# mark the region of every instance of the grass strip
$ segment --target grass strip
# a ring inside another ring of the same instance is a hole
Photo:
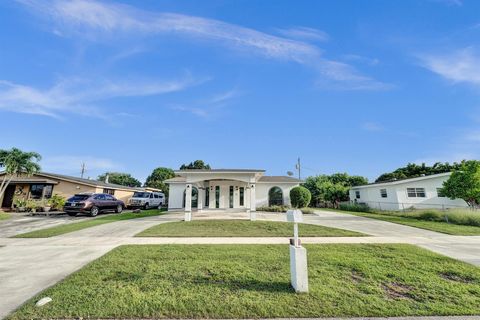
[[[138,237],[293,237],[293,224],[287,222],[265,221],[227,220],[195,220],[197,221],[184,222],[184,221],[164,223],[149,228],[136,235]],[[358,232],[316,225],[304,224],[299,224],[299,235],[305,237],[345,237],[366,236]]]
[[[61,225],[20,234],[14,236],[14,238],[46,238],[60,235],[84,229],[108,223],[132,219],[154,216],[160,215],[165,213],[164,209],[160,210],[152,210],[142,211],[139,213],[132,213],[132,212],[106,216],[74,223],[72,223]]]

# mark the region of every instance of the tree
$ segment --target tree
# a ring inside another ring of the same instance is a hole
[[[159,167],[155,169],[154,169],[152,173],[148,176],[145,183],[145,187],[149,187],[161,189],[165,194],[168,198],[168,186],[164,181],[171,178],[175,177],[174,171],[172,169],[163,167]]]
[[[207,169],[207,170],[211,169],[210,165],[205,163],[203,160],[195,160],[194,162],[190,162],[187,166],[187,164],[183,164],[180,168],[180,170],[199,169]]]
[[[37,162],[41,160],[40,154],[33,152],[24,152],[17,148],[13,148],[10,150],[0,150],[0,166],[5,174],[2,181],[0,185],[0,197],[1,199],[7,187],[13,178],[14,175],[18,176],[24,174],[29,176],[41,170],[39,163]]]
[[[464,199],[470,207],[474,208],[478,206],[480,202],[480,161],[471,160],[473,161],[463,161],[460,170],[455,170],[451,175],[448,180],[443,183],[443,187],[441,191],[443,194],[451,199]]]
[[[349,199],[348,194],[350,187],[354,186],[363,185],[368,183],[368,179],[361,176],[351,176],[346,173],[336,173],[331,175],[320,175],[312,177],[308,177],[303,185],[308,189],[309,189],[312,195],[312,204],[318,207],[321,203],[330,202],[335,208],[340,201],[346,201]]]
[[[97,180],[106,182],[107,178],[107,174],[108,176],[108,182],[110,183],[117,184],[130,187],[139,187],[141,186],[141,182],[129,174],[128,173],[110,172],[106,172],[106,173],[98,176]]]
[[[311,200],[311,195],[310,191],[306,188],[302,186],[298,186],[293,188],[290,190],[290,197],[291,203],[294,208],[303,208],[308,206]]]
[[[465,160],[459,163],[454,162],[453,164],[437,162],[432,166],[427,166],[424,162],[420,165],[412,163],[408,163],[405,167],[398,168],[392,172],[383,174],[378,177],[375,182],[383,182],[418,177],[424,175],[429,175],[441,173],[449,172],[460,169]]]

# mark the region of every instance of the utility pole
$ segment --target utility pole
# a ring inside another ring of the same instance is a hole
[[[301,167],[300,156],[297,161],[296,168],[298,171],[298,179],[301,180]]]
[[[81,178],[85,177],[84,176],[85,171],[86,169],[84,161],[81,166]]]

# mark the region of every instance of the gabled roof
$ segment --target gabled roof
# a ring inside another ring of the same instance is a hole
[[[433,179],[441,177],[445,177],[450,175],[453,173],[451,172],[448,172],[444,173],[430,175],[411,178],[402,179],[391,181],[374,183],[352,187],[351,189],[366,188],[380,186],[385,186],[402,184],[426,180]]]
[[[265,170],[255,169],[187,169],[183,170],[178,170],[174,172],[180,174],[185,173],[261,173],[265,172]]]
[[[299,179],[288,176],[263,176],[257,181],[260,183],[303,183],[304,181]]]
[[[143,191],[143,188],[131,187],[110,183],[108,183],[91,179],[87,179],[70,176],[66,175],[50,173],[42,172],[37,172],[31,177],[20,177],[18,178],[26,181],[29,180],[36,180],[35,176],[40,176],[67,181],[74,182],[79,184],[97,187],[102,187],[112,189],[120,189],[136,191]],[[0,176],[6,173],[4,172],[0,172]],[[14,179],[17,180],[19,179]]]

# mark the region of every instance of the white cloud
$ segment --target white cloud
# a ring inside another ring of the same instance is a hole
[[[448,6],[461,6],[463,5],[463,1],[461,0],[429,0],[435,2],[442,3]]]
[[[305,40],[328,41],[330,36],[325,32],[321,30],[315,29],[314,28],[298,26],[299,27],[295,27],[287,29],[278,29],[278,32],[283,35],[290,38],[297,39]]]
[[[448,80],[452,81],[455,83],[467,83],[475,85],[480,85],[480,54],[471,47],[444,54],[438,54],[424,55],[420,57],[423,66],[433,72]]]
[[[373,122],[366,122],[362,124],[361,128],[366,131],[373,132],[377,132],[384,131],[385,129],[383,126],[377,123]]]
[[[358,62],[366,64],[371,66],[375,66],[379,64],[380,62],[380,60],[376,58],[371,58],[358,55],[354,54],[346,54],[341,56],[344,60]]]
[[[341,82],[332,86],[338,88],[360,90],[376,90],[390,87],[369,77],[361,75],[354,67],[347,64],[324,58],[319,48],[306,42],[272,35],[252,29],[212,19],[180,14],[143,11],[130,6],[91,0],[74,0],[70,1],[58,0],[51,1],[31,0],[16,0],[37,12],[54,20],[55,25],[53,29],[57,34],[60,29],[62,36],[72,35],[92,39],[96,39],[104,37],[125,37],[156,36],[162,34],[173,34],[213,41],[234,50],[243,50],[269,58],[299,63],[318,72],[322,78],[322,82]],[[319,38],[322,34],[321,31],[309,28],[302,27],[289,30],[299,35]]]
[[[13,112],[42,115],[58,118],[62,118],[65,113],[72,113],[100,117],[104,117],[101,110],[95,105],[104,100],[117,97],[124,97],[158,95],[182,90],[188,87],[200,83],[189,75],[181,79],[161,82],[143,80],[133,81],[119,81],[115,82],[108,80],[98,81],[93,81],[82,79],[67,79],[60,81],[52,87],[45,89],[41,89],[0,80],[0,110],[5,110]]]
[[[225,92],[214,95],[211,97],[195,102],[188,104],[188,106],[184,105],[174,105],[170,108],[175,111],[186,112],[194,115],[204,119],[211,119],[217,116],[220,109],[226,106],[228,101],[236,97],[241,93],[236,89],[232,89]]]
[[[122,165],[107,158],[99,158],[86,155],[82,156],[72,155],[61,155],[57,156],[45,157],[41,162],[42,170],[46,172],[64,173],[74,175],[78,173],[78,177],[80,175],[82,163],[85,163],[86,171],[86,178],[89,174],[91,177],[95,173],[122,169]]]

